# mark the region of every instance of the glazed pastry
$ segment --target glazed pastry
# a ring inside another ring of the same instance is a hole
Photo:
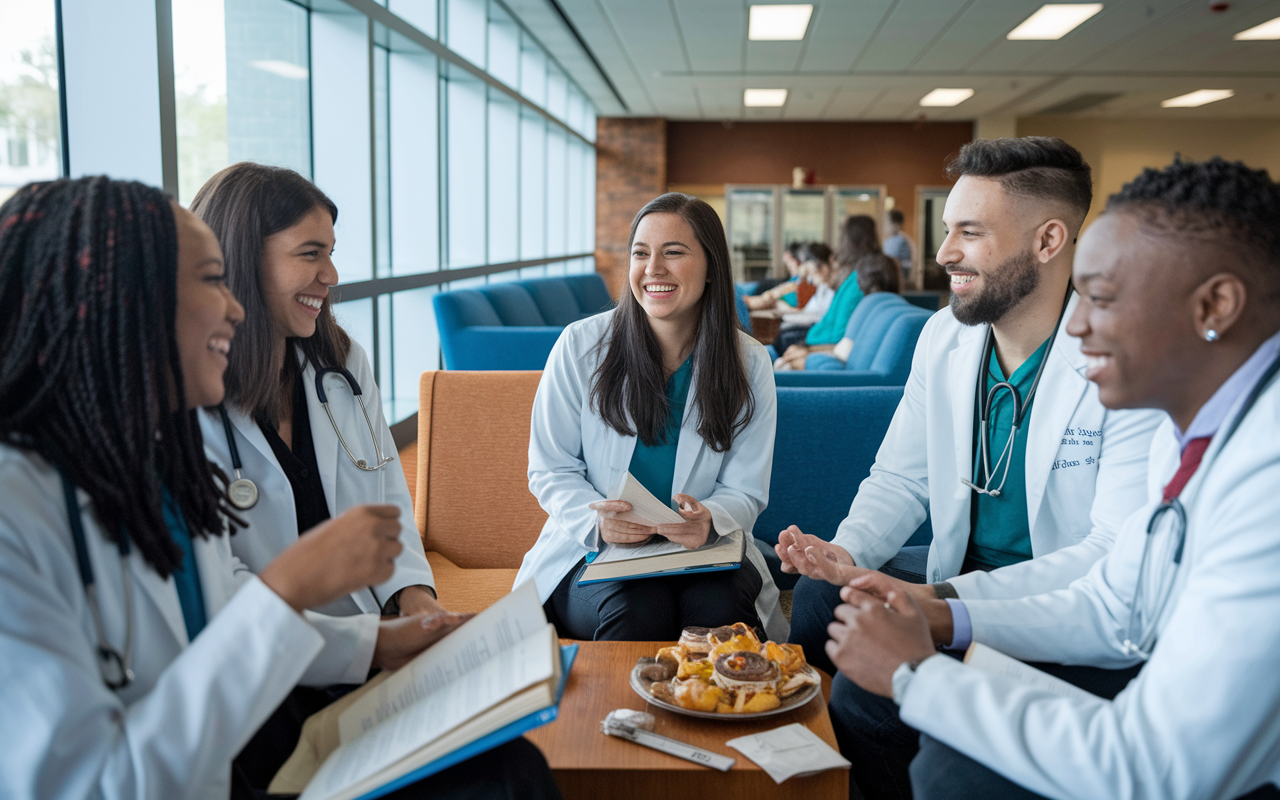
[[[711,649],[712,645],[709,640],[710,628],[694,626],[684,628],[679,641],[679,645],[684,647],[690,658],[697,660],[705,658]]]
[[[740,693],[759,692],[773,688],[780,676],[777,666],[759,653],[747,651],[724,654],[715,659],[712,680],[718,685],[726,690]]]
[[[728,701],[728,696],[720,687],[708,684],[698,679],[692,679],[684,681],[677,682],[674,688],[675,701],[681,706],[691,710],[714,712],[720,704]]]
[[[751,627],[740,622],[732,625],[710,629],[708,637],[712,647],[728,642],[738,637],[749,637],[755,642],[755,646],[759,647],[759,641]]]

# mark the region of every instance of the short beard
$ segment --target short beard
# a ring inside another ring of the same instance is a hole
[[[1041,276],[1034,255],[1030,252],[1023,252],[1008,259],[991,272],[983,276],[985,287],[977,296],[963,301],[955,291],[951,294],[950,305],[954,318],[965,325],[992,324],[1000,320],[1023,300],[1037,289]]]

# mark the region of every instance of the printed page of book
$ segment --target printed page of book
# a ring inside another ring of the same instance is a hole
[[[631,504],[633,511],[617,514],[615,518],[650,526],[661,524],[679,524],[686,521],[665,502],[654,496],[628,471],[608,493],[607,500],[621,500]]]
[[[531,635],[463,673],[455,679],[416,699],[370,729],[344,743],[327,758],[301,797],[305,800],[334,797],[380,773],[514,695],[540,683],[549,682],[555,675],[554,659],[558,656],[554,626],[544,622],[541,635]]]
[[[529,580],[422,653],[342,713],[339,719],[340,742],[345,743],[391,718],[420,699],[434,692],[545,627],[547,623],[534,581]]]
[[[1012,678],[1022,683],[1062,696],[1096,700],[1097,697],[1065,681],[982,644],[975,642],[969,646],[964,659],[964,664],[983,671]]]

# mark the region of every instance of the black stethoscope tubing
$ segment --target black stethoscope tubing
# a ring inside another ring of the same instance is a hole
[[[961,479],[963,483],[977,493],[997,497],[1001,495],[1013,460],[1012,451],[1016,437],[1035,395],[1045,367],[1049,359],[1073,291],[1069,283],[1059,316],[1049,339],[1047,348],[1034,376],[1030,390],[1024,400],[1014,385],[1008,380],[999,382],[987,390],[987,383],[991,357],[994,351],[994,336],[992,326],[988,325],[976,385],[976,406],[979,416],[979,448],[981,453],[984,486],[979,487],[975,481]],[[1008,391],[1012,399],[1014,415],[1009,436],[993,470],[990,465],[987,429],[995,396],[1002,389]],[[994,489],[990,489],[991,479],[1004,463],[1004,469],[999,486]]]

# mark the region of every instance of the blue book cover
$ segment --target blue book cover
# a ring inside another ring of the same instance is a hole
[[[562,672],[556,692],[556,703],[509,724],[478,739],[434,761],[393,780],[379,788],[361,796],[356,800],[372,800],[414,783],[521,736],[556,719],[560,700],[573,662],[578,652],[578,645],[561,645],[560,651]]]

